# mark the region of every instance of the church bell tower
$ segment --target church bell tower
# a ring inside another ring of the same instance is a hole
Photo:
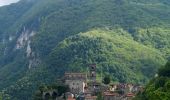
[[[97,81],[96,80],[96,64],[90,64],[89,66],[90,76],[90,80],[93,82]]]

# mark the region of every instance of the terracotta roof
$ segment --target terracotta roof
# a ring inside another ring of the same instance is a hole
[[[74,98],[70,97],[69,96],[67,100],[76,100]]]
[[[129,93],[125,96],[130,97],[136,96],[132,93]]]
[[[66,100],[75,100],[77,99],[69,98]]]

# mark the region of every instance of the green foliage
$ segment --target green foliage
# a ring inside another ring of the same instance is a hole
[[[43,98],[42,99],[43,95],[44,92],[50,92],[48,91],[52,92],[56,92],[55,93],[52,97],[50,96],[49,95],[48,100],[50,99],[51,100],[55,100],[57,96],[58,97],[60,97],[60,96],[64,94],[62,93],[65,93],[69,91],[69,87],[65,85],[51,84],[53,85],[47,85],[49,86],[45,85],[39,87],[39,90],[36,91],[34,98],[34,100],[42,100]]]
[[[32,7],[35,2],[25,2],[25,0],[22,0],[21,2],[14,4],[10,6],[1,7],[0,10],[1,15],[0,16],[0,21],[1,23],[0,28],[1,26],[0,31],[0,36],[3,36],[7,34],[1,34],[7,32],[10,27],[16,23],[16,22],[20,20],[20,19],[23,15],[23,14],[29,10],[30,8],[31,7]],[[28,6],[23,6],[26,5]]]
[[[3,100],[1,93],[0,95],[0,100]]]
[[[169,93],[170,87],[170,77],[168,76],[166,76],[168,75],[163,73],[165,72],[162,72],[159,74],[160,76],[151,81],[146,87],[145,91],[144,92],[139,94],[136,98],[136,100],[169,100],[170,96],[170,91]],[[166,67],[169,66],[169,62],[162,68],[160,69],[165,69],[170,67]]]
[[[45,64],[41,64],[43,65],[39,65],[42,67],[38,67],[31,70],[29,70],[29,72],[23,77],[14,84],[9,87],[4,90],[2,90],[6,93],[4,94],[10,95],[12,99],[16,98],[16,100],[18,100],[19,97],[20,99],[21,100],[27,100],[28,98],[31,99],[33,98],[33,94],[35,94],[35,90],[38,90],[38,87],[42,85],[40,84],[49,84],[54,82],[58,77],[50,73],[47,72],[51,72],[50,70],[45,68]]]
[[[165,65],[165,67],[159,69],[159,73],[158,71],[159,76],[170,77],[170,61],[166,63],[168,64]]]
[[[59,43],[56,47],[50,54],[47,61],[51,69],[52,69],[56,72],[60,72],[62,75],[65,71],[69,70],[76,71],[84,71],[89,63],[97,63],[97,68],[100,74],[102,68],[102,72],[105,74],[109,73],[113,79],[122,82],[142,83],[147,81],[147,78],[152,77],[153,77],[156,70],[161,64],[163,62],[165,62],[165,60],[156,49],[147,47],[134,41],[133,38],[124,31],[121,29],[115,29],[111,30],[103,29],[105,30],[98,29],[96,29],[85,33],[81,33],[77,35],[72,36]],[[58,66],[63,66],[61,67],[56,67]],[[81,66],[83,67],[78,67]]]
[[[98,92],[100,93],[97,93],[97,100],[103,100],[102,92]]]
[[[156,81],[155,79],[155,89],[157,89],[164,86],[167,80],[165,77],[158,77]]]
[[[4,90],[6,94],[10,96],[13,100],[23,100],[30,99],[39,84],[53,82],[56,78],[60,78],[65,71],[85,71],[88,63],[97,63],[97,67],[98,75],[100,75],[102,69],[104,74],[111,74],[111,80],[122,82],[140,83],[141,84],[146,83],[149,78],[153,77],[157,71],[158,67],[164,64],[170,53],[170,41],[169,37],[170,32],[169,28],[170,18],[170,4],[168,0],[22,0],[18,3],[0,8],[0,23],[1,21],[0,30],[0,90]],[[19,50],[15,50],[16,44],[18,39],[24,31],[36,31],[37,34],[31,39],[31,48],[33,57],[26,57],[27,44]],[[28,69],[29,62],[30,58],[32,60],[36,59],[40,60],[40,64],[36,64],[35,68]],[[8,40],[11,36],[13,37],[12,41]],[[168,88],[168,83],[165,83]]]
[[[106,75],[103,80],[103,83],[107,85],[109,84],[111,80],[109,75]]]
[[[169,26],[166,24],[169,20],[169,10],[166,10],[170,7],[166,5],[161,1],[149,1],[151,2],[146,1],[142,1],[120,0],[122,1],[114,0],[96,0],[98,1],[90,0],[86,1],[74,0],[68,1],[64,0],[59,2],[58,0],[53,0],[53,2],[50,0],[43,3],[47,4],[51,4],[48,2],[52,2],[57,7],[53,7],[50,14],[43,19],[41,27],[40,33],[34,40],[33,46],[35,49],[37,51],[43,56],[48,54],[54,47],[56,45],[65,38],[73,34],[75,34],[89,30],[96,27],[108,27],[119,26],[129,31],[136,27],[142,28],[155,27],[154,29],[158,29],[156,28],[159,27]],[[61,5],[58,5],[58,1],[59,3]],[[157,41],[152,40],[152,41],[157,42]],[[145,40],[145,37],[141,37],[144,38]],[[162,40],[161,38],[160,41]]]
[[[139,28],[135,28],[132,33],[132,35],[136,41],[143,43],[144,45],[153,47],[160,50],[163,54],[164,56],[168,57],[170,54],[170,49],[169,51],[170,45],[170,38],[169,40],[170,34],[170,30],[168,28],[154,27],[152,28],[143,29]]]

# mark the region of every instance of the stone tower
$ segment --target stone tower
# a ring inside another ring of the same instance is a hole
[[[96,64],[90,64],[89,68],[90,74],[90,80],[93,82],[97,81],[96,80]]]

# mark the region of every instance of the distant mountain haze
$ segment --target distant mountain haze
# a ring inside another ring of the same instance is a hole
[[[9,4],[18,2],[20,0],[0,0],[0,6],[9,5]]]

